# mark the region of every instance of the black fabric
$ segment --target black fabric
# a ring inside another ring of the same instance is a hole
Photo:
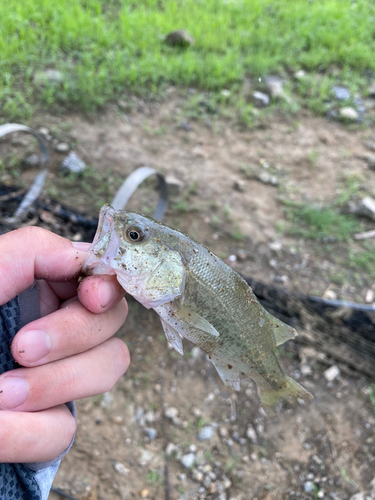
[[[5,464],[3,462],[0,466],[0,500],[41,500],[41,493],[39,487],[34,477],[34,472],[21,464]],[[18,299],[17,297],[0,307],[0,374],[13,369],[14,367],[14,361],[10,350],[10,346],[13,338],[19,329],[21,319]]]

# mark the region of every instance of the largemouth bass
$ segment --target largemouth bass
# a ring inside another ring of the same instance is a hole
[[[86,274],[115,274],[120,284],[126,291],[147,308],[153,308],[159,316],[167,338],[177,352],[183,354],[183,338],[187,339],[202,349],[213,363],[225,385],[239,391],[241,374],[249,376],[256,382],[263,406],[274,407],[281,400],[307,399],[313,397],[302,386],[284,374],[274,353],[275,347],[298,335],[295,330],[269,314],[260,304],[246,281],[209,250],[177,230],[172,229],[145,216],[126,211],[115,211],[110,205],[105,205],[100,212],[98,228],[83,269]]]

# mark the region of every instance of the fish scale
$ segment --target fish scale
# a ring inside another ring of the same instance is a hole
[[[160,317],[167,338],[179,353],[183,353],[182,339],[186,338],[206,352],[226,385],[238,390],[240,386],[240,374],[249,376],[256,382],[262,403],[268,407],[275,407],[280,401],[312,398],[310,394],[296,382],[284,374],[274,352],[276,346],[297,335],[296,331],[271,315],[261,306],[246,281],[209,250],[182,233],[142,215],[125,211],[116,211],[106,204],[100,211],[98,229],[83,269],[88,274],[115,274],[123,288],[146,307],[154,309]]]

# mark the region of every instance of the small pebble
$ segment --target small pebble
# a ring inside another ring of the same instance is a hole
[[[366,303],[373,303],[374,301],[374,291],[372,289],[368,289],[366,293],[365,300]]]
[[[326,370],[325,370],[323,374],[327,381],[330,382],[334,380],[338,377],[340,376],[340,369],[335,365],[332,366]]]
[[[313,482],[309,481],[306,481],[304,484],[304,491],[307,493],[314,491],[314,486]]]
[[[59,143],[57,144],[56,144],[55,148],[54,148],[56,152],[61,153],[67,153],[70,149],[70,148],[69,144],[65,143]]]
[[[127,468],[126,468],[124,464],[120,462],[115,462],[113,465],[114,470],[119,474],[122,475],[126,475],[131,471]]]
[[[255,429],[251,426],[249,426],[247,430],[246,435],[253,443],[256,443],[257,441],[257,435]]]
[[[236,262],[237,260],[237,256],[235,255],[229,255],[228,257],[228,261],[231,262]]]
[[[259,108],[265,107],[269,106],[270,102],[270,97],[266,94],[258,91],[254,91],[252,95],[254,105]]]
[[[191,468],[193,465],[196,459],[195,454],[191,453],[185,455],[183,455],[180,460],[180,461],[185,468]]]
[[[147,435],[151,442],[152,441],[157,437],[157,433],[158,434],[156,429],[151,427],[145,427],[144,430],[145,434]]]
[[[337,298],[337,293],[330,289],[327,289],[323,294],[323,298],[327,300],[336,300]]]
[[[340,110],[340,117],[345,120],[351,121],[355,121],[359,118],[359,114],[354,108],[350,107],[345,107],[341,109]]]
[[[177,408],[171,407],[169,407],[165,409],[165,414],[166,418],[172,419],[172,420],[176,418],[178,414],[178,412]]]
[[[212,438],[214,430],[212,426],[205,426],[199,431],[198,436],[198,440],[201,441],[208,440]]]
[[[276,240],[277,241],[270,242],[268,246],[272,251],[279,252],[282,248],[283,246],[281,242]]]

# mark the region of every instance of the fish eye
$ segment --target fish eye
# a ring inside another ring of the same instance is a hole
[[[143,231],[140,227],[136,226],[130,226],[126,231],[126,235],[128,239],[132,242],[139,242],[143,240],[145,235]]]

